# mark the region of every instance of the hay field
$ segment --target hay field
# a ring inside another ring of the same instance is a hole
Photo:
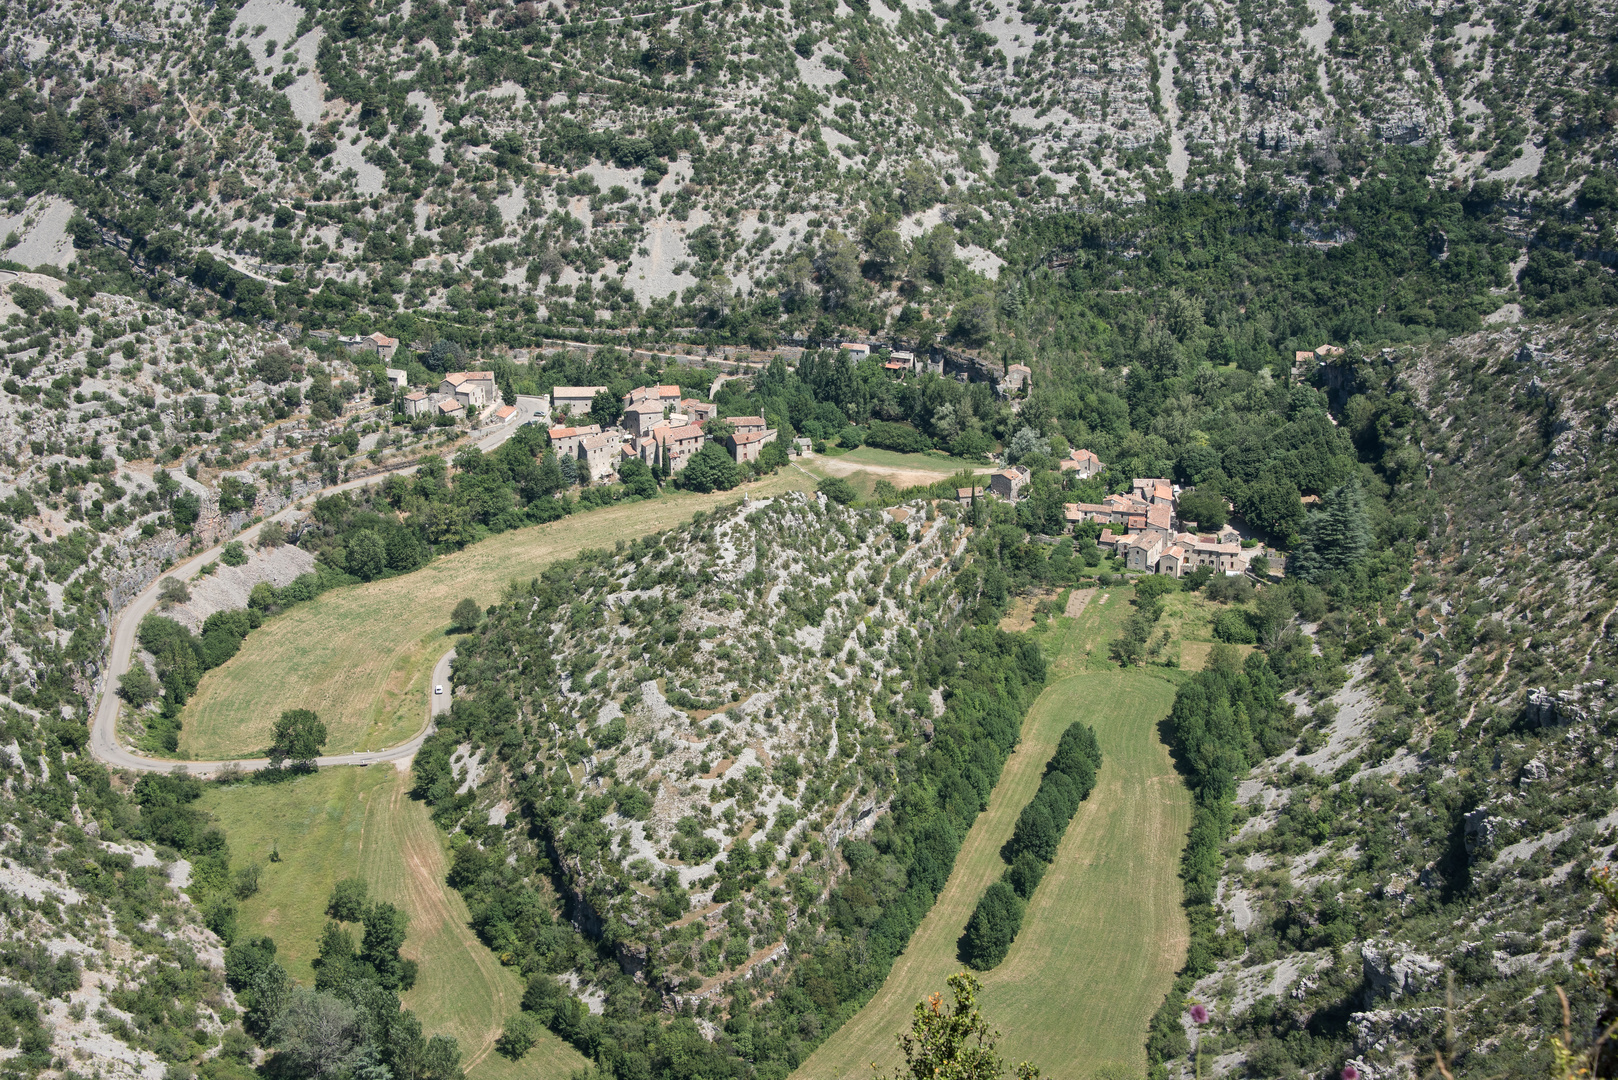
[[[1028,910],[1021,933],[1004,963],[983,976],[982,1008],[987,1019],[1005,1035],[999,1050],[1009,1061],[1032,1060],[1053,1078],[1087,1078],[1124,1069],[1143,1076],[1145,1028],[1182,962],[1188,933],[1180,903],[1178,860],[1190,822],[1190,797],[1174,770],[1157,728],[1172,702],[1176,684],[1159,669],[1120,670],[1106,660],[1106,643],[1129,613],[1127,589],[1114,588],[1105,604],[1090,603],[1076,620],[1053,619],[1045,644],[1051,659],[1051,681],[1025,719],[1022,742],[1009,760],[989,804],[970,832],[945,890],[874,999],[816,1051],[795,1075],[814,1080],[869,1076],[872,1061],[886,1071],[899,1062],[894,1036],[907,1028],[915,1002],[944,988],[945,978],[961,968],[956,952],[958,939],[981,893],[1004,869],[999,854],[1062,732],[1075,719],[1095,726],[1105,758],[1096,790],[1079,811]]]
[[[269,935],[277,941],[279,959],[302,985],[313,986],[312,961],[325,920],[324,908],[334,884],[347,876],[365,878],[373,898],[398,904],[411,917],[403,953],[421,963],[421,976],[403,1003],[417,1013],[427,1034],[450,1034],[457,1039],[470,1080],[562,1080],[589,1063],[548,1031],[522,1062],[512,1063],[492,1050],[507,1019],[519,1010],[523,984],[517,972],[503,967],[469,929],[466,905],[444,882],[448,867],[443,835],[432,823],[423,804],[407,798],[408,776],[389,766],[332,768],[282,785],[210,788],[202,803],[227,832],[235,866],[256,860],[264,866],[260,892],[240,904],[239,924],[244,935]],[[278,849],[281,862],[267,862],[271,849]]]

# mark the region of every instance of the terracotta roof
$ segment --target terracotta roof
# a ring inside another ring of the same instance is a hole
[[[405,400],[410,401],[417,401],[426,399],[428,395],[422,391],[418,391],[405,395]]]
[[[508,406],[500,407],[494,414],[497,418],[504,419],[508,418],[517,412],[516,406]]]
[[[367,337],[380,347],[394,347],[398,345],[398,339],[393,338],[379,332],[375,332]]]
[[[596,424],[580,426],[561,426],[549,428],[549,434],[552,439],[565,438],[582,435],[586,436],[599,433],[600,429]]]
[[[766,420],[760,416],[738,416],[734,417],[724,418],[726,422],[730,423],[734,426],[767,426]]]
[[[907,365],[898,361],[890,361],[884,364],[884,368],[891,370],[907,370]]]
[[[608,388],[599,386],[575,387],[559,386],[552,389],[552,396],[558,396],[566,398],[578,398],[582,397],[593,398],[594,394]]]
[[[1171,529],[1172,511],[1170,507],[1163,505],[1157,505],[1148,509],[1146,516],[1148,525],[1165,530]]]
[[[463,407],[459,401],[452,399],[446,399],[438,403],[438,408],[440,412],[446,414],[462,410]]]
[[[984,494],[984,489],[980,487],[974,488],[957,488],[957,498],[971,498],[975,496],[980,496]]]
[[[703,437],[703,428],[699,425],[687,425],[680,427],[656,428],[651,434],[661,443],[677,442]]]
[[[581,446],[587,451],[601,448],[614,442],[613,436],[606,433],[591,435],[583,439]]]
[[[768,429],[764,431],[744,433],[737,433],[730,436],[731,440],[738,444],[746,444],[764,439],[774,433],[773,429]]]
[[[457,386],[466,381],[493,381],[493,376],[491,372],[483,371],[475,372],[453,372],[445,376],[445,381]]]

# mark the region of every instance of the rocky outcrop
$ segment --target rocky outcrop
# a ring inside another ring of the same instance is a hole
[[[1404,946],[1392,942],[1362,945],[1361,954],[1365,984],[1364,991],[1365,1004],[1369,1006],[1380,1000],[1392,1000],[1426,991],[1435,987],[1444,970],[1443,965],[1427,956],[1410,951]]]

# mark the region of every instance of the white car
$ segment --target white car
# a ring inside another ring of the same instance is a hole
[[[444,689],[442,685],[436,685],[434,691],[435,695],[441,695],[444,693]]]

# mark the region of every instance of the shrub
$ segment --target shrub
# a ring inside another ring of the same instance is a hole
[[[1257,640],[1257,635],[1245,612],[1238,609],[1230,609],[1220,613],[1214,622],[1213,630],[1216,637],[1221,641],[1234,644],[1254,644]]]

